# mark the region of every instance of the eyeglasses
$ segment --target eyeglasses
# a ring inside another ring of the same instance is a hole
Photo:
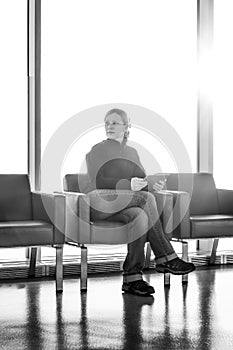
[[[127,124],[113,121],[109,122],[111,121],[106,121],[105,124],[105,126],[111,126],[109,125],[116,126],[121,125],[125,125]]]

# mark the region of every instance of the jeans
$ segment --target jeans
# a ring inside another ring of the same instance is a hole
[[[129,282],[142,279],[142,272],[145,260],[144,247],[146,242],[149,242],[152,250],[155,256],[155,260],[157,264],[161,264],[177,257],[177,256],[169,240],[164,233],[160,220],[154,195],[152,193],[144,191],[120,190],[96,190],[89,193],[91,209],[91,221],[99,220],[120,221],[127,224],[133,222],[140,214],[140,227],[142,227],[141,232],[135,232],[134,238],[127,245],[128,252],[123,265],[123,278],[124,282]],[[128,225],[133,228],[133,226]]]

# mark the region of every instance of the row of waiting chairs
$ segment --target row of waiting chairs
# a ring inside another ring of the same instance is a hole
[[[56,291],[60,293],[63,289],[63,245],[69,243],[74,244],[81,248],[81,266],[80,287],[81,291],[87,291],[87,244],[126,244],[128,240],[126,226],[120,222],[98,221],[93,223],[90,219],[90,205],[88,195],[83,192],[88,180],[86,174],[67,174],[64,179],[64,191],[51,194],[40,193],[31,191],[28,175],[16,174],[1,174],[0,179],[0,248],[25,247],[31,247],[31,256],[29,270],[29,276],[33,276],[35,272],[36,256],[36,246],[53,246],[56,250]],[[233,191],[229,190],[217,189],[212,174],[206,173],[187,174],[189,173],[175,174],[166,174],[166,189],[155,194],[157,204],[165,234],[172,240],[181,241],[183,259],[188,259],[188,245],[187,240],[192,239],[196,240],[214,238],[213,248],[210,262],[214,263],[217,246],[219,238],[233,236]],[[151,192],[153,184],[162,178],[163,174],[148,175],[148,188]],[[150,256],[150,246],[147,250],[147,261]],[[182,277],[182,281],[187,283],[187,275]],[[169,284],[169,278],[165,278],[165,284]]]

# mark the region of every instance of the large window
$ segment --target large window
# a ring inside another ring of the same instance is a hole
[[[1,156],[0,173],[27,173],[27,0],[1,0],[0,5],[0,21],[1,43],[0,86],[0,97],[1,95],[0,112],[1,125],[0,134],[0,142]]]
[[[105,137],[101,127],[105,110],[101,113],[93,109],[92,117],[95,121],[95,127],[91,127],[80,134],[87,113],[79,113],[95,106],[114,103],[128,104],[151,110],[161,116],[175,131],[178,137],[184,144],[191,163],[192,170],[196,171],[196,107],[197,103],[196,72],[196,2],[184,0],[166,0],[162,1],[150,0],[144,2],[140,0],[88,0],[84,1],[74,0],[49,0],[42,0],[42,157],[49,143],[58,129],[72,117],[77,114],[80,121],[80,129],[70,130],[70,147],[64,160],[65,172],[79,172],[79,166],[90,147]],[[163,172],[178,171],[166,144],[149,136],[148,131],[153,127],[145,121],[144,130],[142,126],[134,125],[134,112],[129,106],[128,110],[132,120],[131,140],[150,150],[157,159]],[[42,169],[42,188],[47,186],[43,181],[48,166]],[[190,171],[190,167],[184,162],[179,171]],[[144,157],[145,166],[151,174],[150,162]],[[78,139],[73,143],[75,132]],[[141,121],[145,117],[141,111]]]

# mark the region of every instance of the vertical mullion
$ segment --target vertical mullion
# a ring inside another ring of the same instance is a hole
[[[198,88],[197,115],[197,172],[206,172],[213,173],[213,104],[211,90],[212,85],[210,80],[213,73],[211,68],[213,59],[213,18],[214,0],[197,0],[197,52],[199,81]],[[198,241],[197,249],[208,251],[210,251],[212,247],[212,239],[207,239]]]
[[[32,190],[40,190],[40,173],[41,151],[41,0],[28,0],[28,43],[27,47],[28,53],[28,68],[27,66],[28,74],[28,173],[30,177]]]
[[[210,79],[212,75],[211,68],[213,57],[212,46],[213,48],[213,14],[214,0],[197,0],[197,44],[198,42],[197,53],[199,72],[198,101],[197,116],[198,129],[197,140],[197,168],[198,172],[213,172],[213,111],[211,91],[211,83]]]
[[[28,0],[27,5],[27,66],[28,96],[28,170],[28,174],[30,178],[31,190],[40,190],[40,174],[41,152],[41,72],[41,0]],[[41,255],[41,248],[38,248],[36,256]],[[26,256],[31,253],[26,249]]]

